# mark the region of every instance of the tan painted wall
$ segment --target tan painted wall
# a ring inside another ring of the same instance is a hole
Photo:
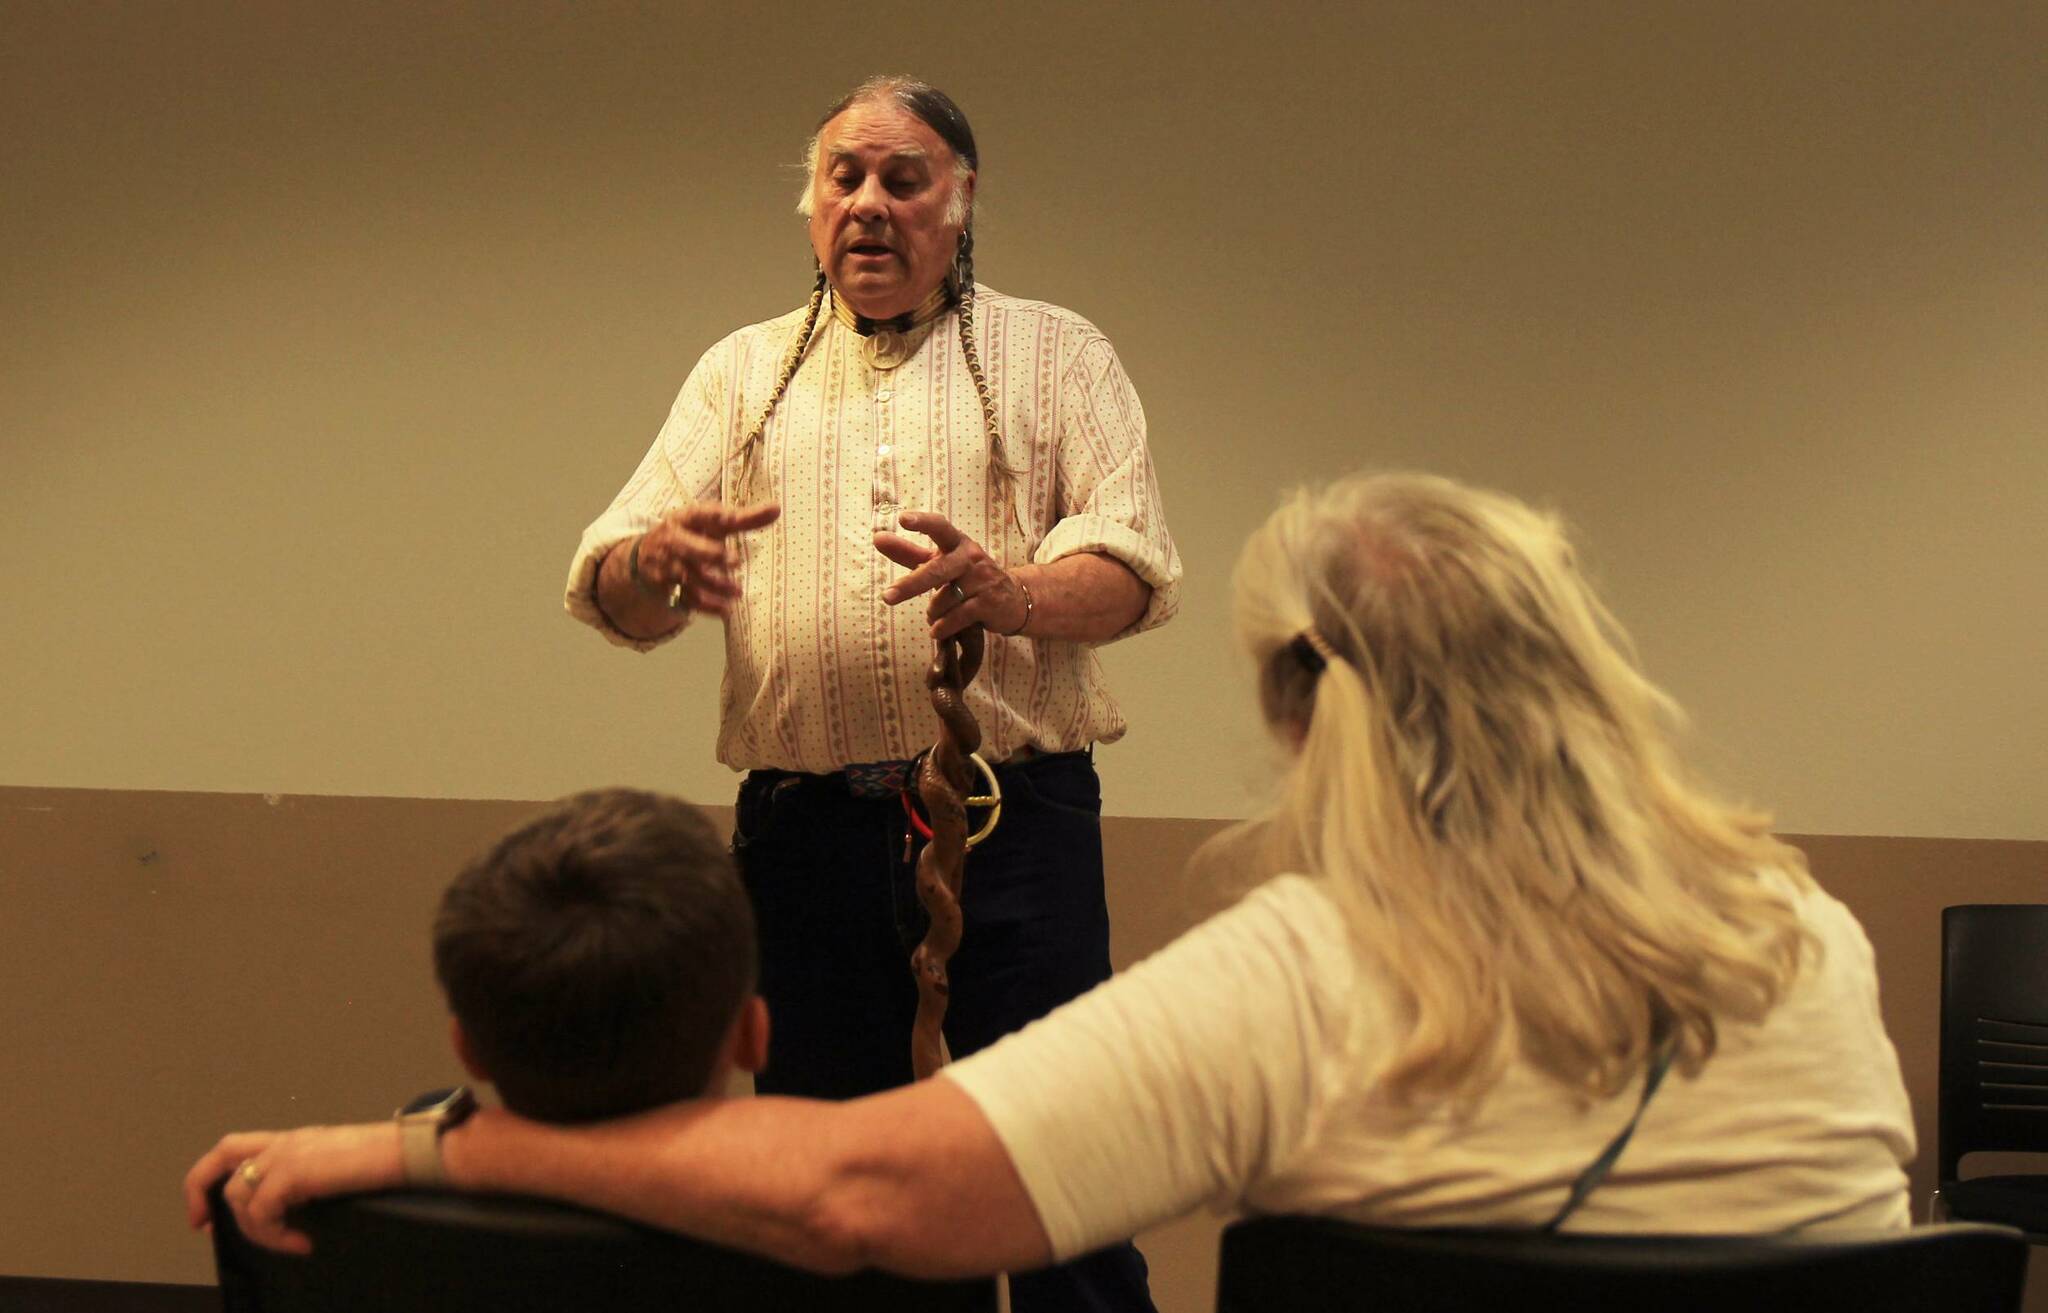
[[[1230,682],[1225,580],[1236,545],[1286,484],[1363,465],[1426,465],[1564,506],[1656,671],[1697,714],[1710,763],[1805,832],[2048,838],[2043,558],[2048,558],[2048,306],[2046,9],[1996,2],[1166,5],[1057,0],[1027,5],[348,5],[11,4],[0,17],[0,437],[1,781],[23,785],[535,799],[610,780],[664,784],[709,802],[729,799],[730,779],[708,756],[716,646],[701,634],[658,661],[622,657],[560,618],[557,587],[577,532],[626,477],[695,356],[725,330],[794,305],[808,278],[788,167],[818,106],[865,71],[916,68],[962,97],[985,146],[980,268],[994,285],[1075,305],[1113,335],[1145,397],[1190,580],[1180,621],[1109,656],[1137,730],[1108,756],[1109,811],[1126,816],[1238,816],[1263,787],[1257,736]]]
[[[0,788],[0,1011],[6,1115],[0,1118],[0,1160],[9,1164],[10,1188],[0,1194],[0,1274],[207,1282],[211,1257],[180,1222],[175,1182],[220,1130],[379,1116],[414,1092],[457,1078],[428,961],[426,926],[441,887],[464,858],[535,808],[529,803]],[[1917,1200],[1930,1188],[1936,1062],[1939,907],[1955,902],[2040,900],[2048,843],[1811,837],[1800,839],[1818,876],[1862,918],[1878,955],[1886,1016],[1918,1114],[1922,1151],[1913,1179]],[[1182,874],[1187,857],[1217,822],[1112,818],[1105,829],[1118,962],[1127,965],[1218,905],[1220,894]],[[1196,1216],[1144,1238],[1163,1311],[1209,1308],[1217,1222]]]

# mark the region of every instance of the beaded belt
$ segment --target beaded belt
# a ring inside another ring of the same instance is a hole
[[[897,796],[909,785],[913,760],[894,760],[849,765],[844,770],[848,791],[856,798],[887,798]]]
[[[890,760],[849,765],[839,773],[844,777],[848,791],[854,797],[872,799],[896,797],[912,787],[913,774],[919,758],[904,760]],[[1020,748],[998,765],[1007,766],[1042,755],[1038,750],[1027,745]]]

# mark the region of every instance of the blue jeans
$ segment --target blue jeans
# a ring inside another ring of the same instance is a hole
[[[761,990],[771,1012],[771,1055],[755,1086],[762,1092],[844,1100],[911,1082],[910,1037],[918,997],[907,963],[927,924],[914,890],[915,852],[899,800],[854,798],[841,776],[750,772],[739,791],[733,847],[756,908],[761,938]],[[999,827],[966,858],[962,889],[963,939],[950,965],[951,996],[944,1027],[951,1055],[964,1058],[1109,977],[1109,927],[1103,888],[1099,781],[1088,752],[1041,755],[997,770],[1005,803]],[[1012,1276],[1014,1313],[1152,1309],[1143,1259],[1132,1245],[1122,1243],[1045,1270]]]

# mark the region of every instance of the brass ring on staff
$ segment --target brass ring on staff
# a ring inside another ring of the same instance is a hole
[[[967,754],[981,774],[988,789],[988,794],[963,798],[963,807],[984,807],[989,809],[989,814],[980,828],[965,839],[965,847],[970,850],[992,835],[1001,817],[1002,797],[1000,784],[992,768],[978,752]]]
[[[967,754],[981,774],[989,791],[986,795],[971,795],[963,799],[963,808],[969,807],[989,809],[989,815],[980,827],[965,839],[964,847],[970,850],[988,838],[996,828],[1001,816],[1002,800],[1000,784],[993,770],[979,752]],[[927,841],[934,837],[929,823],[918,814],[912,802],[912,789],[906,786],[900,795],[903,806],[913,829]]]

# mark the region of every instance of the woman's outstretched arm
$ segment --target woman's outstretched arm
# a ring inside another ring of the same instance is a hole
[[[942,1277],[1034,1268],[1052,1260],[1050,1241],[999,1139],[972,1099],[943,1077],[845,1104],[774,1098],[694,1100],[610,1123],[565,1128],[532,1122],[502,1111],[485,1110],[442,1137],[442,1154],[451,1183],[459,1188],[555,1198],[747,1250],[813,1270],[837,1272],[877,1267],[917,1276]],[[386,1123],[229,1135],[195,1164],[184,1182],[189,1217],[198,1226],[205,1221],[205,1191],[220,1175],[236,1172],[225,1193],[247,1235],[273,1247],[303,1251],[309,1242],[285,1224],[286,1209],[311,1198],[402,1184],[396,1124]]]

